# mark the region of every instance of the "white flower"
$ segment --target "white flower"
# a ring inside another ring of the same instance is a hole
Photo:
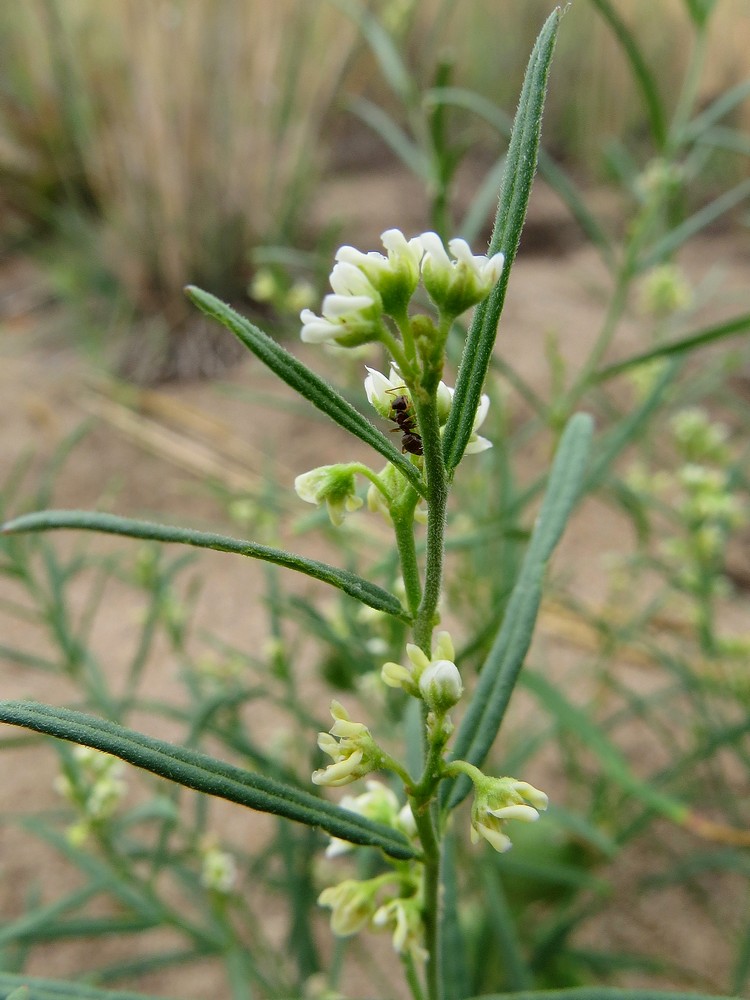
[[[382,753],[375,743],[367,727],[363,724],[351,721],[347,712],[339,702],[334,700],[331,705],[331,714],[334,720],[334,724],[328,733],[320,733],[318,737],[318,745],[321,750],[333,759],[333,763],[322,769],[317,770],[311,775],[314,784],[336,787],[350,783],[378,768],[382,761]]]
[[[504,264],[504,254],[498,253],[489,258],[485,255],[474,256],[465,240],[456,238],[450,241],[448,247],[455,260],[451,260],[440,237],[435,232],[426,232],[420,238],[425,251],[422,261],[422,279],[428,293],[440,310],[449,316],[458,316],[471,306],[487,297],[501,275]]]
[[[331,465],[317,468],[295,477],[294,488],[299,497],[306,502],[317,505],[326,504],[331,522],[338,527],[343,523],[345,513],[355,511],[363,505],[363,500],[356,495],[354,474],[348,465]]]
[[[379,295],[385,312],[391,315],[400,315],[404,313],[419,281],[420,267],[423,251],[421,240],[417,237],[407,241],[402,232],[396,228],[383,233],[381,239],[388,253],[387,257],[378,252],[364,253],[350,246],[341,246],[336,255],[336,260],[359,269]]]
[[[408,389],[405,385],[399,369],[395,364],[391,364],[388,378],[378,370],[365,366],[368,374],[364,382],[364,386],[368,401],[383,418],[390,419],[393,411],[393,402],[400,394],[410,399],[410,394]]]
[[[300,314],[303,325],[301,335],[303,341],[312,343],[335,342],[345,346],[355,346],[378,338],[383,310],[381,298],[359,268],[345,262],[335,264],[329,280],[334,294],[325,295],[322,306],[322,316],[318,316],[309,309],[303,309]]]
[[[366,781],[366,791],[358,796],[344,796],[339,803],[341,808],[385,825],[396,827],[398,822],[399,815],[399,804],[395,793],[382,782],[375,780]],[[351,850],[353,845],[347,841],[339,838],[332,838],[324,854],[329,858],[338,856]]]
[[[380,885],[380,880],[360,881],[349,879],[337,885],[325,889],[318,897],[319,905],[332,908],[331,925],[334,934],[342,937],[352,935],[364,928],[374,914],[377,906],[376,893]]]
[[[213,846],[207,848],[203,854],[200,882],[205,888],[224,895],[230,894],[236,885],[238,874],[236,862],[232,855]]]
[[[421,905],[418,896],[404,898],[395,898],[379,907],[372,919],[373,926],[379,928],[390,927],[393,931],[392,941],[394,949],[400,954],[410,954],[415,960],[424,961],[428,956],[422,945],[424,934]]]
[[[510,777],[494,778],[483,776],[481,780],[475,782],[475,796],[471,813],[471,839],[474,844],[482,837],[497,851],[502,853],[510,849],[512,845],[510,838],[504,833],[504,824],[509,820],[518,820],[526,822],[535,822],[539,817],[539,811],[545,811],[549,802],[546,794],[528,783]]]

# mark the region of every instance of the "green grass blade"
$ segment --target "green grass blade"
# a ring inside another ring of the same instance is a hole
[[[331,835],[357,844],[378,847],[393,857],[406,860],[416,855],[404,836],[389,828],[342,809],[309,793],[273,779],[256,774],[193,750],[163,741],[80,712],[30,702],[0,701],[0,721],[101,750],[155,774],[187,787],[255,809],[323,829]]]
[[[129,992],[105,990],[81,984],[0,972],[0,1000],[9,1000],[14,993],[29,1000],[165,1000],[167,998]],[[25,987],[27,992],[20,992]]]
[[[381,138],[406,167],[415,173],[425,182],[430,180],[430,164],[421,150],[382,108],[363,98],[357,98],[349,102],[347,106],[349,110]]]
[[[425,487],[419,471],[384,435],[331,386],[251,322],[214,296],[194,286],[188,286],[185,291],[191,301],[203,312],[230,330],[251,352],[283,381],[342,427],[369,445],[398,468],[421,495],[425,497]]]
[[[638,263],[637,271],[644,271],[663,262],[681,246],[723,215],[750,197],[750,179],[746,179],[712,201],[676,227],[655,245]]]
[[[134,538],[170,543],[177,543],[242,555],[283,566],[327,583],[343,591],[363,604],[397,617],[405,618],[406,614],[398,598],[378,586],[351,572],[278,549],[232,537],[96,512],[53,510],[23,515],[3,525],[0,529],[1,534],[68,529],[88,530]]]
[[[527,991],[497,994],[487,994],[472,1000],[731,1000],[731,998],[712,995],[643,989],[635,989],[604,987],[584,987],[549,990]]]
[[[565,525],[578,497],[586,469],[593,430],[593,421],[589,415],[581,413],[571,418],[564,431],[553,463],[545,496],[520,572],[509,601],[501,627],[483,666],[477,686],[456,738],[452,755],[481,767],[499,729],[530,644],[541,599],[542,585],[547,563],[563,532]],[[462,776],[444,796],[450,810],[460,803],[470,788],[470,780]]]
[[[630,65],[635,80],[641,91],[648,116],[651,133],[656,147],[660,150],[666,146],[668,131],[666,115],[655,80],[646,63],[636,40],[609,0],[590,0],[608,23],[624,52]]]
[[[599,383],[614,377],[626,371],[659,359],[686,353],[730,336],[745,332],[750,329],[750,313],[746,313],[712,327],[707,328],[679,339],[610,365],[600,370],[592,376],[592,381]]]
[[[585,234],[596,247],[609,267],[614,267],[615,262],[610,239],[586,204],[585,199],[567,173],[555,163],[552,157],[541,147],[538,151],[538,171],[564,203]],[[429,100],[469,110],[489,123],[503,136],[508,137],[512,134],[512,119],[489,99],[478,93],[459,87],[443,87],[430,90],[427,96]]]
[[[495,222],[488,253],[492,254],[501,251],[505,254],[505,266],[499,281],[488,298],[477,306],[469,331],[460,363],[452,405],[444,436],[444,452],[447,469],[451,472],[460,462],[472,432],[474,420],[488,368],[504,303],[510,272],[518,249],[536,165],[547,80],[561,13],[557,8],[548,18],[534,46],[526,73],[507,155],[504,175]]]
[[[524,684],[545,706],[561,727],[575,736],[593,752],[602,771],[620,787],[644,805],[673,822],[682,823],[688,815],[688,808],[682,803],[670,796],[659,791],[646,781],[636,776],[619,750],[614,746],[601,728],[594,722],[586,711],[572,704],[557,688],[538,673],[528,670],[524,676]]]

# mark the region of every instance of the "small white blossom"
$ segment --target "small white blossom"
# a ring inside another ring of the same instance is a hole
[[[432,660],[428,657],[420,647],[411,643],[406,643],[406,654],[411,664],[410,668],[391,662],[384,663],[380,674],[385,684],[392,687],[399,687],[415,697],[425,697],[421,691],[421,677],[428,671],[432,664],[445,661],[454,661],[455,653],[452,641],[447,631],[439,631],[434,638],[432,648]]]
[[[325,296],[322,306],[322,316],[318,316],[309,309],[303,309],[300,315],[303,325],[300,338],[305,342],[314,343],[336,342],[346,346],[355,346],[377,338],[381,328],[383,306],[379,295],[359,268],[345,262],[339,262],[334,267],[329,279],[334,293]]]
[[[535,822],[539,817],[539,811],[545,811],[549,802],[546,794],[528,783],[510,777],[498,778],[483,777],[480,781],[475,781],[475,796],[471,813],[471,839],[474,844],[482,837],[497,851],[501,853],[509,850],[512,845],[510,838],[504,833],[504,824],[510,820],[520,820],[526,822]]]
[[[424,933],[421,904],[417,896],[406,898],[395,898],[384,904],[377,910],[372,919],[373,926],[377,928],[388,928],[393,930],[392,940],[395,951],[400,954],[410,954],[415,960],[424,961],[428,956],[422,944]]]
[[[371,286],[380,296],[384,311],[391,315],[399,315],[404,313],[419,281],[420,267],[423,251],[421,240],[417,237],[407,241],[402,232],[396,228],[383,233],[381,239],[388,253],[387,257],[378,252],[364,253],[350,246],[341,246],[336,255],[336,260],[360,270]]]
[[[366,791],[358,796],[344,796],[339,803],[341,808],[376,822],[389,826],[398,827],[399,811],[399,805],[397,797],[391,789],[380,781],[370,780],[366,782]],[[332,838],[324,854],[329,858],[338,856],[351,850],[353,845],[347,841],[339,838]]]
[[[350,879],[322,891],[318,898],[319,905],[332,908],[331,925],[334,934],[341,937],[353,935],[364,928],[373,916],[377,908],[376,894],[380,884],[380,880],[359,881]]]
[[[232,855],[215,847],[209,847],[203,853],[200,881],[205,888],[224,895],[231,894],[237,882],[238,874],[236,862]]]
[[[334,720],[334,724],[328,733],[320,733],[318,737],[318,745],[321,750],[333,759],[333,763],[322,769],[317,770],[311,775],[314,784],[336,787],[350,783],[377,769],[382,759],[382,753],[375,743],[368,728],[363,724],[351,721],[347,712],[339,702],[334,700],[331,705],[331,714]]]
[[[428,232],[420,237],[425,252],[422,262],[422,279],[428,293],[440,310],[449,316],[457,316],[473,305],[487,297],[501,275],[504,264],[504,254],[498,253],[489,258],[485,255],[473,255],[466,241],[457,238],[450,241],[448,247],[455,260],[451,260],[440,237],[436,233]]]
[[[363,500],[356,495],[355,477],[350,467],[346,465],[329,465],[314,469],[295,478],[294,487],[298,497],[308,503],[319,505],[326,504],[331,522],[338,527],[343,523],[345,513],[355,511],[363,505]]]

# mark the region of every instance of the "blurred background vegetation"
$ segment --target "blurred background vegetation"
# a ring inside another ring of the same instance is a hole
[[[357,29],[364,12],[370,10],[402,51],[420,93],[436,84],[466,87],[512,113],[531,43],[550,6],[549,0],[374,0],[368,6],[351,0],[281,0],[272,4],[259,0],[75,0],[30,0],[0,8],[0,247],[31,250],[49,263],[55,291],[81,309],[78,326],[127,329],[124,368],[141,381],[214,373],[234,357],[235,345],[197,320],[181,293],[185,283],[197,283],[228,299],[242,302],[265,248],[293,246],[312,251],[326,243],[326,226],[310,214],[321,180],[335,171],[381,169],[393,155],[368,127],[373,106],[397,121],[403,112],[372,50],[378,41]],[[545,148],[576,177],[599,185],[625,169],[620,154],[627,145],[630,158],[648,138],[643,105],[620,45],[595,0],[578,0],[571,7],[557,53],[545,127]],[[683,0],[629,0],[614,7],[637,36],[644,59],[660,69],[657,83],[667,110],[673,102],[695,43]],[[712,17],[699,100],[706,104],[747,75],[750,59],[743,29],[750,16],[747,0],[723,0]],[[453,143],[479,160],[496,157],[497,135],[477,118],[454,111],[446,119]],[[747,169],[744,156],[722,155],[702,177],[703,185],[726,184]],[[743,128],[750,113],[747,102],[738,104],[732,123]],[[307,259],[307,278],[322,277]]]

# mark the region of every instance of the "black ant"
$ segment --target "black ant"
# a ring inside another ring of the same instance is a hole
[[[390,419],[397,423],[398,427],[392,431],[400,430],[403,434],[402,441],[402,453],[407,453],[418,456],[423,456],[423,444],[422,439],[416,428],[415,417],[412,405],[408,397],[404,395],[399,395],[392,401]]]

